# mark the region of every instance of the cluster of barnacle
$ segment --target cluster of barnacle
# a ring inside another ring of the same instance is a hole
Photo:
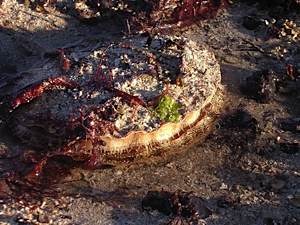
[[[282,37],[287,37],[295,41],[299,40],[300,36],[300,29],[294,21],[290,20],[285,20],[279,33],[279,36]]]
[[[21,1],[28,9],[29,7],[34,9],[38,11],[45,12],[46,12],[45,7],[46,6],[50,6],[56,3],[58,1],[56,0],[23,0]]]
[[[292,20],[287,20],[289,19],[283,20],[274,20],[270,22],[267,22],[268,29],[267,31],[270,36],[270,37],[281,38],[285,38],[289,40],[290,41],[298,41],[300,37],[300,29],[298,25],[297,27],[297,23]]]

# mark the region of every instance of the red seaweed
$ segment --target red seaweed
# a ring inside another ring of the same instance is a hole
[[[94,81],[100,86],[108,87],[112,86],[112,75],[111,70],[108,75],[108,76],[104,73],[102,68],[102,64],[101,62],[98,66],[96,71],[94,75]]]
[[[96,14],[97,12],[104,17],[107,15],[112,15],[121,14],[124,18],[124,25],[126,25],[130,34],[131,27],[134,27],[134,30],[138,30],[141,28],[160,29],[161,26],[168,25],[174,25],[187,26],[191,25],[197,21],[203,19],[208,19],[214,17],[220,9],[228,5],[228,0],[180,0],[182,1],[174,0],[142,0],[138,1],[124,0],[118,0],[114,1],[106,0],[88,0],[85,4]],[[123,9],[119,5],[127,5]]]
[[[287,74],[292,80],[296,80],[300,75],[298,71],[297,67],[291,64],[287,64],[286,68],[286,72]]]
[[[111,89],[115,95],[122,98],[122,100],[123,100],[127,103],[131,105],[140,105],[146,107],[147,107],[147,105],[142,99],[137,96],[132,95],[125,92],[117,89],[115,88],[111,88]]]
[[[66,50],[62,49],[57,50],[59,51],[60,65],[61,69],[63,73],[64,74],[65,74],[70,70],[71,66],[71,60],[69,59],[68,58],[65,53],[65,51]]]
[[[30,102],[34,99],[41,96],[45,91],[47,91],[62,87],[70,89],[72,88],[76,88],[78,85],[74,82],[65,77],[61,76],[57,77],[51,78],[49,78],[37,84],[31,85],[25,88],[24,87],[25,91],[23,91],[19,94],[11,101],[11,105],[12,109],[13,110],[22,105]]]
[[[192,23],[196,20],[202,19],[206,19],[214,17],[217,13],[220,7],[226,6],[227,2],[228,1],[220,0],[212,0],[208,1],[202,0],[184,0],[182,4],[176,8],[173,15],[174,17],[174,22],[186,22],[187,24]]]
[[[48,158],[46,157],[44,158],[34,165],[34,168],[29,172],[31,173],[26,174],[25,178],[28,182],[33,183],[35,183],[35,180],[39,177],[40,177],[41,174],[43,169],[47,163]]]
[[[228,0],[184,0],[180,1],[172,0],[162,0],[160,1],[152,1],[153,6],[154,9],[151,14],[150,18],[145,19],[148,27],[158,28],[165,25],[177,25],[181,27],[191,25],[198,21],[202,19],[208,19],[212,18],[217,15],[219,9],[226,7],[228,4]],[[171,4],[174,7],[170,7]]]

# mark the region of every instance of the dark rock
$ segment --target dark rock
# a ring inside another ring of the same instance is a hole
[[[235,204],[235,199],[231,198],[233,197],[227,196],[222,196],[218,199],[217,200],[217,206],[221,208],[229,208],[234,206]]]
[[[278,76],[272,71],[265,70],[254,73],[252,76],[246,78],[246,81],[244,85],[242,85],[241,90],[243,94],[245,94],[248,98],[253,99],[260,103],[267,103],[274,99],[275,94],[278,88],[277,89],[278,83]]]
[[[300,149],[300,145],[297,143],[280,143],[279,145],[279,149],[283,152],[289,154],[294,154],[298,153]]]
[[[261,129],[258,124],[257,120],[250,114],[246,111],[242,109],[238,109],[223,118],[219,123],[221,127],[221,132],[220,134],[224,143],[230,148],[233,153],[234,157],[240,157],[240,155],[247,151],[253,149],[253,145],[251,143],[255,141],[259,135],[261,131]]]
[[[266,225],[275,225],[278,223],[273,219],[268,217],[263,219],[263,224]]]
[[[287,181],[281,178],[274,178],[274,179],[270,181],[270,185],[273,191],[274,190],[276,192],[280,191],[281,190],[285,187],[287,182],[285,182]]]
[[[259,5],[259,7],[270,11],[274,9],[275,8],[281,7],[285,10],[288,11],[292,11],[297,9],[300,5],[300,1],[298,0],[241,0],[250,4],[255,4],[255,3]]]
[[[288,118],[286,119],[280,119],[278,120],[279,124],[279,126],[282,130],[287,131],[289,131],[295,133],[300,133],[300,118]]]
[[[0,69],[1,73],[16,73],[17,71],[17,67],[14,63],[10,56],[5,50],[0,47]],[[2,44],[1,42],[0,44]]]
[[[300,208],[300,193],[296,193],[290,200],[290,203],[295,207]]]
[[[17,68],[16,65],[10,64],[11,63],[2,64],[1,62],[0,67],[0,71],[2,71],[4,73],[15,73],[17,72]]]
[[[212,214],[211,210],[208,209],[205,205],[204,200],[199,197],[195,196],[190,193],[179,191],[173,192],[175,193],[163,191],[159,192],[160,191],[149,191],[145,197],[142,201],[142,208],[146,210],[149,209],[156,210],[167,215],[171,215],[176,216],[181,218],[182,217],[187,219],[192,220],[197,218],[202,219],[206,218]]]
[[[260,20],[253,16],[245,16],[243,19],[243,23],[242,23],[245,28],[249,30],[254,30],[256,29],[262,24]]]
[[[166,215],[170,215],[172,212],[172,204],[170,199],[171,195],[171,193],[170,192],[162,191],[161,192],[157,191],[149,191],[142,201],[142,208],[145,210],[149,209],[156,210]]]
[[[239,109],[232,114],[223,119],[222,123],[221,121],[221,126],[224,128],[233,128],[246,129],[251,128],[255,129],[257,125],[257,120],[253,117],[248,112],[241,109]]]
[[[191,214],[192,213],[191,212],[199,218],[204,219],[208,217],[212,214],[212,211],[208,208],[205,205],[203,199],[200,198],[196,196],[190,196],[189,199],[189,203],[188,201],[189,207],[189,212],[188,210],[187,215]],[[193,215],[189,215],[191,216]]]
[[[285,12],[285,8],[281,6],[278,6],[274,7],[270,9],[268,14],[270,15],[268,16],[278,19],[282,18]]]
[[[279,87],[278,92],[286,96],[295,96],[295,97],[299,96],[300,92],[300,81],[299,79],[297,80],[285,80],[284,83],[283,81]]]

